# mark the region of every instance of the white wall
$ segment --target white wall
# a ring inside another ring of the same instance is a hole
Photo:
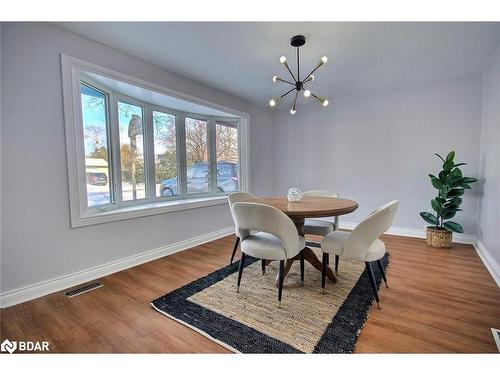
[[[479,201],[478,226],[478,237],[486,252],[492,267],[496,270],[498,280],[500,280],[500,202],[499,194],[500,190],[500,46],[485,69],[483,77],[482,120],[482,125],[480,159],[480,182],[482,189]]]
[[[342,197],[351,198],[359,202],[360,209],[340,220],[358,222],[378,206],[393,199],[398,199],[401,203],[394,226],[422,230],[427,224],[418,216],[419,211],[430,209],[430,199],[436,194],[426,174],[439,172],[442,164],[434,153],[444,154],[452,149],[456,150],[458,161],[469,163],[463,170],[468,176],[477,176],[479,160],[479,146],[481,111],[481,81],[479,74],[458,79],[387,92],[379,92],[368,95],[353,97],[331,102],[329,107],[299,105],[295,117],[286,112],[278,114],[277,129],[275,155],[278,163],[275,193],[284,194],[290,186],[297,186],[304,190],[322,188],[328,188],[338,192]],[[457,215],[456,220],[462,223],[467,234],[475,234],[475,221],[477,213],[477,190],[465,194],[463,208],[464,212]]]
[[[63,116],[60,54],[67,54],[120,72],[250,114],[251,190],[258,194],[266,194],[266,183],[271,177],[271,171],[262,167],[268,159],[259,145],[268,145],[265,133],[270,128],[268,112],[235,97],[166,71],[158,67],[50,25],[39,23],[4,23],[2,27],[2,109],[2,138],[1,142],[2,180],[1,192],[3,229],[1,261],[1,291],[5,292],[164,246],[232,226],[228,206],[223,205],[165,214],[74,229],[70,229],[67,174]]]

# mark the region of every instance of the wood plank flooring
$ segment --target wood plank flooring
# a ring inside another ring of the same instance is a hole
[[[226,265],[229,260],[235,237],[230,236],[99,279],[104,287],[68,300],[61,292],[0,310],[0,334],[2,342],[5,338],[13,340],[50,341],[51,352],[108,353],[150,353],[154,352],[173,353],[228,353],[226,349],[153,310],[148,303],[155,298]],[[489,327],[500,328],[500,290],[471,246],[456,244],[449,251],[426,247],[425,240],[387,235],[382,237],[391,255],[391,262],[388,270],[389,290],[382,286],[380,292],[382,311],[373,307],[357,343],[356,353],[404,353],[497,352]]]

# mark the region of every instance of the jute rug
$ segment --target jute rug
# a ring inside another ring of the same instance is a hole
[[[285,280],[282,299],[282,307],[278,309],[277,290],[273,284],[278,271],[278,262],[274,262],[266,267],[266,275],[262,275],[260,261],[247,256],[240,289],[240,293],[236,293],[238,262],[207,275],[153,301],[151,306],[161,313],[193,329],[234,352],[251,353],[353,353],[361,329],[365,322],[374,297],[369,283],[369,279],[363,263],[340,258],[337,284],[327,280],[325,294],[321,294],[321,274],[306,262],[305,273],[305,286],[300,285],[300,273],[299,262],[295,262]],[[381,276],[375,264],[374,270],[378,286],[381,281]],[[389,260],[387,253],[382,262],[386,268]]]

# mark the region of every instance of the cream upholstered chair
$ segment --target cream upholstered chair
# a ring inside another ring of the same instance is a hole
[[[331,221],[315,219],[306,219],[304,225],[304,233],[314,235],[325,236],[334,231],[339,229],[339,220],[338,216],[335,216],[333,224]],[[323,190],[311,190],[303,193],[303,196],[310,197],[317,197],[336,198],[339,196],[334,192]],[[320,247],[319,243],[307,241],[309,242],[305,243],[309,246]]]
[[[257,197],[252,194],[244,192],[236,192],[228,195],[229,206],[232,218],[235,225],[235,233],[237,237],[234,245],[230,261],[230,264],[232,264],[240,241],[240,237],[237,228],[233,210],[232,205],[237,202],[246,202],[252,199]],[[262,267],[265,267],[264,263]]]
[[[324,237],[321,242],[321,246],[323,253],[322,276],[322,289],[324,293],[327,258],[329,254],[365,262],[366,268],[379,310],[380,308],[379,299],[376,282],[371,264],[373,262],[377,262],[384,281],[387,287],[387,281],[381,260],[385,254],[385,245],[379,238],[392,224],[394,220],[396,212],[399,206],[399,202],[395,200],[382,206],[373,212],[365,219],[351,232],[335,231]]]
[[[251,203],[239,202],[233,204],[233,210],[237,228],[241,241],[240,249],[241,253],[237,285],[237,291],[239,291],[246,255],[265,260],[279,260],[278,297],[279,305],[281,308],[281,302],[284,274],[284,269],[285,261],[294,257],[305,247],[305,241],[303,237],[299,236],[296,227],[290,218],[279,210],[271,206],[257,203]]]

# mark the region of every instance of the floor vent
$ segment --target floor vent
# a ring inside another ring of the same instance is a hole
[[[97,283],[93,283],[82,286],[66,292],[64,294],[66,297],[71,298],[90,291],[96,289],[97,289],[103,286],[103,284],[96,282]]]

